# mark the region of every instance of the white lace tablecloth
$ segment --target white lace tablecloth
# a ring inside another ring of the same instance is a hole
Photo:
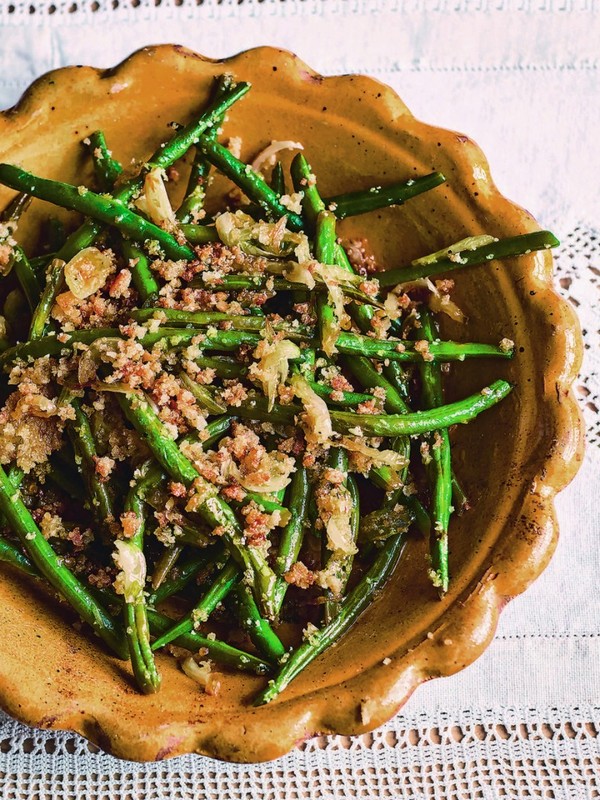
[[[366,72],[392,85],[416,115],[431,123],[464,131],[483,147],[500,190],[527,208],[564,242],[557,254],[557,288],[578,308],[585,340],[585,360],[576,391],[588,425],[589,445],[581,473],[557,501],[562,536],[554,561],[534,586],[505,610],[495,640],[483,657],[459,675],[422,686],[396,718],[374,733],[351,740],[336,737],[313,740],[281,760],[263,765],[226,765],[193,755],[150,765],[118,762],[74,735],[32,731],[0,715],[0,794],[2,800],[57,799],[240,800],[247,798],[388,798],[483,800],[534,798],[581,800],[600,797],[600,516],[598,505],[600,462],[600,212],[598,132],[600,128],[600,14],[591,0],[223,0],[2,0],[0,7],[0,108],[13,104],[30,81],[48,69],[77,62],[109,67],[141,45],[175,41],[212,57],[223,57],[252,46],[268,44],[289,48],[322,73]]]

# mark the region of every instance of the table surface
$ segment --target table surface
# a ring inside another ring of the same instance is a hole
[[[3,717],[0,721],[0,795],[4,798],[96,798],[395,797],[473,799],[483,798],[600,798],[600,701],[600,593],[598,589],[600,518],[595,502],[600,464],[600,296],[600,199],[596,177],[600,172],[598,71],[600,63],[600,22],[595,0],[376,0],[275,0],[231,2],[184,0],[97,2],[15,2],[0,6],[0,108],[13,104],[32,79],[48,69],[77,62],[110,67],[140,45],[176,41],[214,58],[264,43],[291,49],[323,74],[360,71],[392,85],[416,115],[430,123],[468,133],[485,150],[499,190],[533,212],[543,226],[554,230],[563,243],[557,254],[557,288],[579,311],[585,342],[584,366],[575,387],[587,423],[589,444],[581,472],[557,502],[562,534],[557,553],[543,576],[504,612],[494,642],[480,660],[459,675],[422,686],[396,718],[373,734],[348,740],[338,736],[313,740],[283,759],[266,765],[227,765],[192,756],[145,766],[114,760],[74,735],[31,731]]]

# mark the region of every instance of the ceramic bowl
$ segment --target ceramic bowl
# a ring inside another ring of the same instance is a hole
[[[440,602],[426,577],[426,543],[414,540],[390,581],[346,637],[319,658],[271,705],[254,709],[250,700],[264,683],[260,677],[224,673],[220,695],[210,697],[182,673],[174,659],[158,655],[164,686],[155,696],[143,696],[134,688],[128,666],[110,657],[98,642],[73,628],[73,618],[34,583],[3,567],[0,585],[0,704],[9,714],[35,727],[75,730],[118,757],[149,761],[192,752],[232,761],[272,760],[316,733],[358,734],[371,730],[394,715],[418,685],[430,678],[452,674],[476,660],[493,637],[500,609],[534,580],[548,563],[558,538],[553,496],[572,478],[582,457],[581,420],[569,388],[580,363],[580,337],[574,312],[552,290],[552,257],[546,252],[457,272],[454,298],[469,317],[464,325],[447,322],[443,334],[460,340],[498,343],[504,336],[516,341],[517,356],[512,362],[472,361],[454,366],[446,386],[449,401],[467,395],[499,376],[517,385],[505,402],[452,433],[455,468],[474,506],[468,514],[453,519],[450,531],[451,588]],[[468,137],[417,122],[394,91],[367,76],[321,77],[288,52],[263,47],[217,63],[176,46],[141,49],[115,69],[67,68],[42,76],[15,107],[0,116],[0,160],[18,163],[39,174],[80,184],[90,177],[89,160],[79,142],[92,131],[102,127],[114,153],[124,164],[149,153],[168,136],[170,121],[187,122],[207,101],[213,77],[226,71],[253,84],[252,92],[230,111],[225,131],[242,137],[242,158],[251,158],[273,139],[301,140],[325,196],[441,170],[448,183],[399,207],[344,221],[343,236],[365,235],[383,267],[396,267],[468,235],[486,233],[501,237],[539,229],[533,217],[497,193],[483,154]],[[48,207],[36,200],[29,214],[25,237],[31,242]],[[0,205],[11,195],[3,189]]]

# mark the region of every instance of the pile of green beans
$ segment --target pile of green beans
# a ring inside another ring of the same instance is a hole
[[[461,270],[557,245],[553,234],[543,231],[435,254],[366,280],[351,263],[338,228],[339,219],[405,204],[445,183],[439,172],[347,194],[323,196],[305,155],[295,154],[288,173],[278,161],[268,181],[218,140],[227,113],[251,88],[225,74],[216,81],[210,105],[158,147],[135,177],[127,177],[100,129],[85,140],[94,168],[94,185],[80,187],[36,175],[21,166],[0,163],[0,183],[18,192],[0,217],[12,251],[1,281],[2,331],[0,338],[1,401],[12,413],[20,402],[38,402],[39,425],[48,425],[49,467],[38,461],[29,471],[17,446],[0,467],[0,560],[46,585],[67,601],[113,656],[128,660],[140,691],[151,694],[160,688],[160,655],[172,644],[229,669],[248,671],[270,678],[254,703],[269,703],[326,648],[344,636],[390,578],[412,537],[429,539],[432,595],[447,593],[452,580],[452,511],[468,509],[468,499],[452,466],[452,425],[468,423],[507,397],[514,387],[501,377],[470,396],[448,403],[444,400],[443,365],[474,358],[497,359],[499,364],[514,356],[513,342],[441,341],[438,323],[423,295],[408,295],[408,309],[389,318],[388,292],[413,281]],[[11,240],[33,197],[79,213],[85,218],[77,229],[37,254]],[[189,152],[194,156],[182,202],[167,215],[149,187]],[[231,180],[242,193],[241,209],[227,218],[236,229],[227,234],[222,211],[211,218],[204,207],[214,170]],[[72,277],[76,262],[110,258],[124,289],[109,270],[86,295]],[[131,370],[116,366],[121,348],[130,347],[158,371],[140,383]],[[173,424],[170,416],[180,399],[152,394],[160,380],[178,387],[193,413]],[[250,437],[259,468],[243,474],[239,430]],[[48,375],[33,393],[21,394],[18,377],[40,368]],[[291,648],[279,638],[284,622],[295,622],[298,634]],[[120,456],[111,444],[118,430],[133,445]],[[93,531],[93,541],[81,556],[80,528]],[[270,472],[285,461],[287,473],[276,485]],[[210,469],[233,458],[229,473]],[[380,509],[361,513],[366,498]],[[290,192],[301,204],[290,210]],[[57,535],[55,509],[62,513]]]

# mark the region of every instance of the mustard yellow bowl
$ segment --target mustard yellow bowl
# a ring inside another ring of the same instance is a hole
[[[272,704],[255,709],[250,702],[265,680],[244,674],[223,673],[219,695],[204,694],[168,656],[157,656],[164,683],[158,695],[142,696],[134,687],[128,666],[109,656],[98,642],[73,628],[74,617],[33,582],[3,566],[0,587],[0,704],[9,714],[35,727],[75,730],[118,757],[153,761],[192,751],[232,762],[274,759],[315,733],[357,734],[373,729],[394,715],[416,687],[427,679],[452,674],[476,660],[492,638],[501,607],[538,577],[553,553],[558,533],[553,504],[554,495],[573,477],[582,456],[582,425],[570,388],[580,362],[581,343],[575,314],[552,290],[552,256],[545,252],[454,272],[456,301],[469,317],[463,325],[447,321],[443,334],[461,340],[497,343],[505,336],[516,341],[517,358],[509,362],[467,362],[454,366],[447,383],[447,399],[457,399],[502,376],[517,385],[511,395],[492,411],[452,432],[454,465],[474,507],[468,514],[453,518],[450,530],[451,591],[440,602],[426,575],[426,543],[414,540],[386,588],[338,645],[323,654]],[[366,235],[379,263],[390,269],[466,236],[483,233],[506,237],[539,229],[532,216],[497,193],[483,154],[468,137],[417,122],[393,90],[370,78],[358,76],[322,78],[288,52],[267,48],[250,50],[224,62],[212,61],[179,47],[165,46],[140,50],[114,69],[68,68],[49,73],[35,82],[16,107],[0,115],[0,158],[42,175],[81,184],[91,173],[80,140],[101,127],[116,157],[126,164],[153,151],[168,136],[170,121],[187,122],[207,103],[213,77],[226,71],[253,84],[252,92],[231,110],[225,131],[242,137],[242,158],[249,159],[276,138],[301,141],[325,196],[441,170],[448,183],[401,206],[343,221],[343,236]],[[24,240],[33,241],[47,208],[36,200],[27,216]],[[0,206],[12,193],[1,190]]]

